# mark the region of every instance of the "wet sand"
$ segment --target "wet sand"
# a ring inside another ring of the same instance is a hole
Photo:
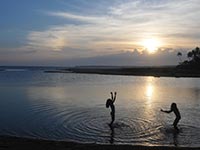
[[[200,148],[179,147],[157,146],[144,146],[124,145],[118,145],[112,144],[114,145],[107,144],[109,145],[103,144],[87,144],[71,142],[63,141],[53,141],[47,140],[33,139],[23,138],[11,137],[4,136],[0,137],[0,150],[67,150],[65,149],[70,150],[199,150]]]

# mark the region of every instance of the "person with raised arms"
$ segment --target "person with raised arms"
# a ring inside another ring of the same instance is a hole
[[[111,100],[110,97],[108,100],[107,98],[106,104],[106,108],[110,108],[109,107],[111,108],[111,114],[110,112],[111,118],[111,123],[108,125],[112,125],[115,119],[115,108],[114,103],[116,99],[117,92],[113,93],[115,94],[113,95],[112,91],[110,94],[111,94]]]

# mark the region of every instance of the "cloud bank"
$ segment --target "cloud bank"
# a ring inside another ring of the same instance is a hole
[[[109,61],[118,59],[118,54],[121,61],[117,60],[124,65],[130,64],[147,65],[160,64],[169,64],[177,62],[176,58],[171,51],[178,52],[175,50],[183,50],[192,48],[196,46],[200,43],[200,32],[199,28],[200,22],[199,18],[200,14],[200,0],[138,0],[130,1],[132,0],[118,1],[112,0],[108,2],[102,1],[93,1],[91,5],[88,0],[84,1],[74,1],[69,3],[65,2],[65,5],[72,8],[77,8],[73,11],[61,10],[54,10],[40,11],[41,16],[60,19],[66,22],[64,23],[56,25],[50,24],[44,29],[40,30],[32,30],[26,33],[26,43],[12,52],[17,55],[18,51],[30,51],[35,53],[30,55],[36,59],[43,59],[48,61],[55,60],[65,63],[59,60],[67,60],[73,62],[75,60],[81,64],[82,61],[87,59],[99,62],[110,64]],[[141,41],[152,37],[159,39],[162,43],[160,49],[163,49],[153,56],[145,53],[143,45],[141,45]],[[125,59],[121,58],[126,56],[122,51],[131,51]],[[125,61],[129,55],[134,61]],[[11,54],[7,54],[7,58],[11,58]],[[173,58],[173,61],[169,61],[169,56]],[[157,63],[153,61],[157,59]],[[79,2],[78,5],[74,2]],[[117,61],[112,61],[114,62],[118,64]],[[29,57],[30,53],[26,56]]]

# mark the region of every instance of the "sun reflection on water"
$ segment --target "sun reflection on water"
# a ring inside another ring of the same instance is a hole
[[[156,79],[153,77],[148,77],[146,80],[146,82],[144,86],[144,90],[145,100],[144,104],[143,117],[146,118],[147,121],[152,122],[152,121],[154,122],[156,118],[155,117],[155,108],[156,110],[155,104],[154,106],[156,96],[155,93],[156,95],[156,90],[155,83]]]
[[[146,101],[150,104],[152,102],[154,95],[155,92],[154,81],[153,77],[148,77],[147,79],[146,88],[145,95],[148,101]]]
[[[148,100],[152,100],[152,97],[154,93],[154,88],[150,83],[148,86],[147,84],[146,91],[146,95],[148,99]]]

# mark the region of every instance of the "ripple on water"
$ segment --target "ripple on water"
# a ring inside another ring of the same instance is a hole
[[[75,140],[83,142],[92,142],[109,143],[110,139],[114,139],[114,142],[122,143],[143,142],[147,142],[155,139],[151,138],[158,134],[158,129],[157,131],[158,126],[151,122],[147,120],[140,118],[136,118],[117,116],[117,117],[112,129],[107,125],[110,121],[110,117],[109,112],[100,106],[97,108],[80,108],[76,109],[72,106],[64,107],[60,107],[57,109],[50,104],[48,106],[47,104],[43,105],[41,103],[37,105],[35,104],[24,119],[20,125],[21,130],[19,128],[13,133],[20,135],[32,137],[42,138],[49,139],[55,139],[59,140],[68,139]]]
[[[200,128],[195,126],[183,124],[180,124],[179,127],[179,131],[176,130],[172,127],[174,126],[169,126],[160,128],[161,135],[162,133],[163,135],[163,141],[166,141],[170,143],[164,143],[167,144],[171,144],[176,146],[180,145],[185,146],[193,146],[191,147],[197,146],[198,148],[199,144]]]
[[[110,119],[109,112],[100,106],[96,108],[76,108],[72,106],[64,107],[60,107],[57,109],[51,105],[43,105],[35,105],[29,112],[23,122],[25,124],[20,124],[21,130],[18,127],[14,132],[9,131],[7,133],[16,135],[49,139],[64,140],[64,139],[73,140],[81,142],[117,143],[136,144],[146,144],[150,145],[157,144],[178,144],[185,145],[189,146],[196,143],[198,145],[200,130],[200,128],[192,126],[186,125],[180,125],[180,133],[176,134],[172,127],[165,127],[159,124],[152,121],[141,118],[130,116],[123,117],[119,115],[116,118],[116,120],[112,127],[109,126]]]

